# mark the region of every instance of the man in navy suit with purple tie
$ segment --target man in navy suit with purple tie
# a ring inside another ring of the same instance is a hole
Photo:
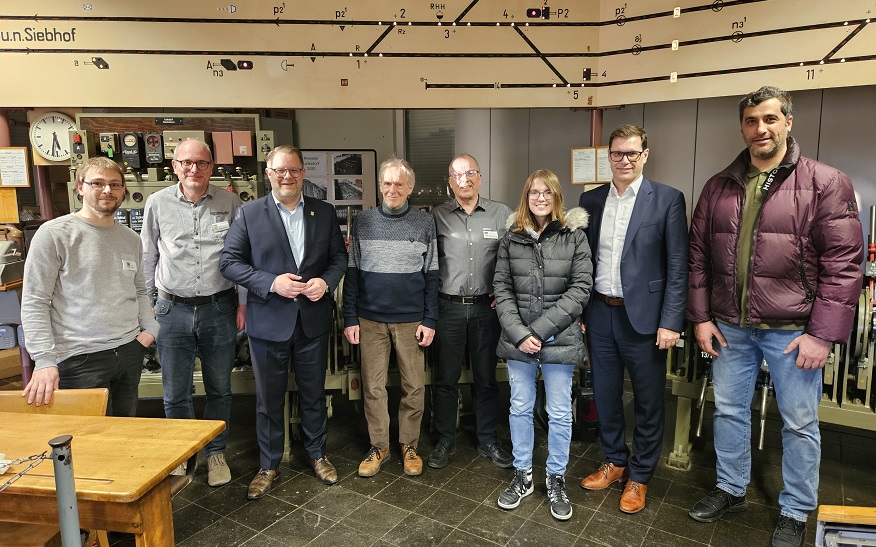
[[[612,132],[609,141],[609,155],[613,182],[581,194],[579,205],[590,213],[591,221],[586,231],[594,263],[594,284],[589,303],[584,313],[586,334],[589,345],[594,393],[605,460],[597,470],[582,481],[581,487],[592,490],[604,489],[616,481],[627,481],[618,507],[625,513],[636,513],[644,508],[648,482],[653,475],[659,459],[664,427],[664,397],[667,350],[678,341],[683,324],[687,290],[688,236],[684,195],[676,189],[644,178],[642,172],[649,155],[646,131],[636,125],[621,125]],[[635,426],[631,453],[626,444],[623,401],[624,369],[628,371],[634,394]]]

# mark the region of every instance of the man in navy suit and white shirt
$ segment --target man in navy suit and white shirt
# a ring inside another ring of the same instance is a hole
[[[683,323],[687,289],[688,235],[684,195],[678,190],[644,178],[642,172],[648,158],[647,133],[636,125],[621,125],[612,132],[609,141],[609,156],[613,178],[611,183],[582,194],[579,204],[590,213],[592,219],[586,231],[594,263],[594,289],[585,314],[585,329],[589,344],[594,393],[605,460],[600,468],[583,480],[581,486],[586,489],[598,490],[628,478],[619,506],[622,512],[635,513],[644,508],[647,488],[659,460],[664,426],[664,394],[667,350],[678,342]],[[629,372],[634,394],[635,424],[631,454],[626,444],[623,401],[624,367]]]
[[[325,202],[301,195],[305,171],[301,152],[293,146],[281,145],[268,154],[266,173],[273,187],[270,194],[240,208],[227,236],[220,267],[226,278],[248,289],[246,325],[256,383],[257,407],[257,434],[260,451],[260,470],[249,486],[247,497],[255,500],[264,496],[277,476],[284,449],[284,408],[290,360],[294,372],[298,393],[302,437],[308,462],[318,479],[327,484],[338,482],[337,472],[326,456],[327,414],[324,388],[332,307],[332,295],[346,269],[347,255],[334,208]]]

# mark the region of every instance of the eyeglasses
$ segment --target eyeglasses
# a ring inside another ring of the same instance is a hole
[[[280,177],[284,177],[290,174],[293,176],[297,176],[301,174],[304,170],[304,168],[270,168],[266,168],[272,171]]]
[[[189,169],[193,166],[197,166],[197,170],[203,170],[212,165],[213,163],[212,161],[200,160],[196,161],[188,160],[173,160],[176,161],[186,169]]]
[[[531,190],[527,193],[530,199],[537,199],[541,196],[544,200],[548,201],[552,199],[552,193],[550,190],[540,191]]]
[[[621,162],[625,156],[630,162],[635,162],[640,159],[644,151],[630,151],[626,152],[618,151],[610,151],[609,154],[611,161],[616,162]]]
[[[467,178],[474,178],[475,176],[480,174],[480,170],[467,170],[463,172],[453,172],[450,176],[451,179],[460,180]]]
[[[111,190],[121,190],[125,188],[125,183],[109,183],[102,181],[84,181],[83,179],[82,183],[88,185],[97,190],[102,191],[105,187],[109,186]]]

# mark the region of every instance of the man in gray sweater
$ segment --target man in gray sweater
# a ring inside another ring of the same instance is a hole
[[[26,347],[35,361],[35,370],[23,393],[29,404],[50,404],[54,389],[109,388],[110,392],[107,415],[132,417],[136,411],[139,383],[145,351],[158,334],[159,327],[153,315],[145,286],[140,239],[136,233],[115,221],[115,213],[124,199],[125,185],[122,169],[109,158],[98,157],[87,160],[76,172],[76,192],[82,197],[82,210],[45,223],[35,234],[30,246],[25,267],[21,314]]]

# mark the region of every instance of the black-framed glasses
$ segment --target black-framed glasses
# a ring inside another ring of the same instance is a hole
[[[551,190],[539,191],[533,190],[528,191],[528,195],[530,199],[537,199],[541,197],[547,201],[552,199],[552,194]]]
[[[109,186],[111,190],[121,190],[125,189],[125,183],[116,183],[114,182],[110,183],[103,181],[84,181],[83,179],[82,183],[88,185],[97,190],[102,191],[105,187]]]
[[[609,156],[612,162],[621,162],[625,156],[630,162],[635,162],[640,159],[644,151],[629,151],[625,152],[621,151],[609,151]]]
[[[480,174],[480,170],[467,170],[463,172],[454,172],[450,175],[450,179],[461,180],[468,178],[473,178],[479,174]]]
[[[186,169],[190,169],[193,165],[197,167],[198,170],[203,170],[214,164],[212,161],[202,160],[194,161],[186,159],[187,160],[175,160]]]
[[[304,170],[304,168],[272,168],[268,167],[267,169],[274,172],[277,176],[284,177],[288,174],[292,174],[290,175],[296,176],[300,175]]]

